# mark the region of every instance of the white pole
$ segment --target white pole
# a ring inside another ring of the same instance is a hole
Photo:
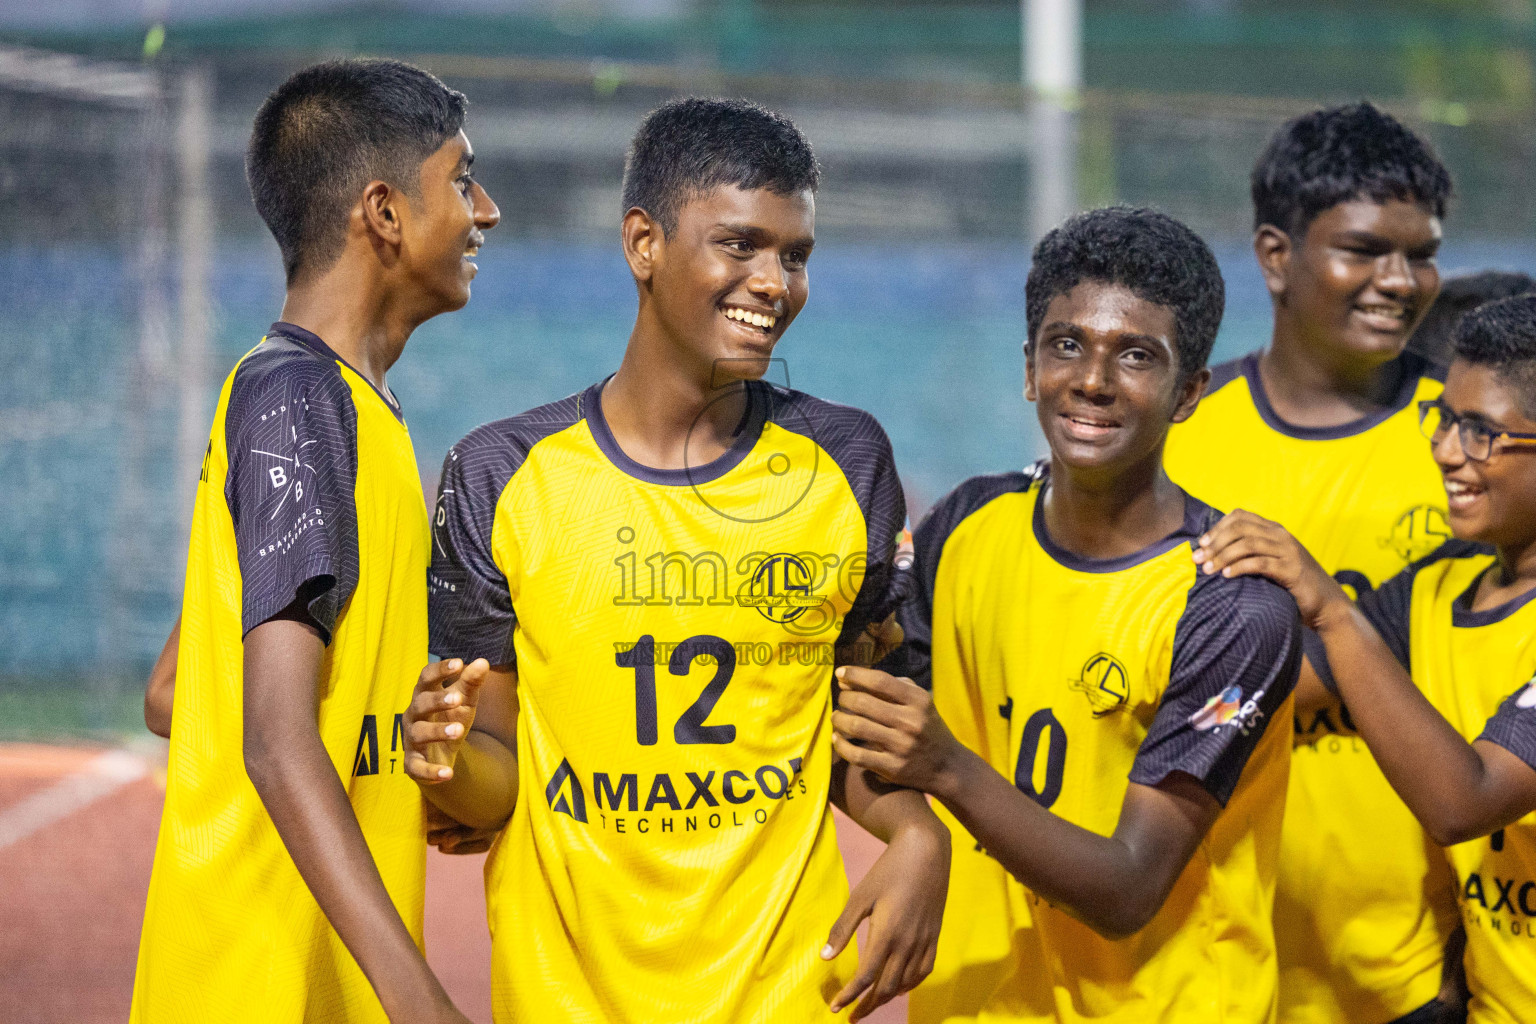
[[[209,187],[209,164],[211,141],[211,77],[205,69],[195,68],[182,75],[176,132],[177,188],[177,254],[180,264],[179,328],[177,342],[179,397],[175,476],[181,541],[177,560],[185,558],[185,538],[190,527],[192,495],[208,441],[212,410],[210,360],[212,326],[209,269],[213,254],[213,213]]]
[[[1031,240],[1036,240],[1077,211],[1077,128],[1075,111],[1082,85],[1082,0],[1020,0],[1023,32],[1023,79],[1035,134],[1029,199]]]

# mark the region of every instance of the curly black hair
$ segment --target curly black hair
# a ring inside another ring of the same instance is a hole
[[[720,187],[765,188],[782,196],[818,189],[820,169],[807,139],[789,118],[745,100],[692,97],[668,102],[647,115],[636,132],[627,155],[622,190],[623,209],[642,208],[670,234],[676,227],[678,214],[684,204]]]
[[[1437,217],[1443,217],[1453,188],[1449,172],[1426,141],[1367,101],[1354,104],[1315,110],[1289,121],[1271,138],[1252,171],[1251,187],[1256,229],[1268,223],[1292,235],[1302,234],[1318,214],[1340,203],[1363,198],[1382,203],[1394,198],[1416,203]]]
[[[1175,313],[1177,332],[1175,344],[1181,382],[1206,365],[1223,316],[1225,295],[1220,268],[1209,246],[1189,228],[1173,218],[1152,209],[1114,206],[1078,214],[1047,234],[1036,246],[1026,284],[1026,314],[1031,350],[1050,301],[1086,280],[1123,286],[1146,301],[1169,308]]]
[[[1536,418],[1536,294],[1525,294],[1486,303],[1466,313],[1457,325],[1454,335],[1454,353],[1457,358],[1473,364],[1492,367],[1498,377],[1514,390],[1521,410],[1527,417]]]
[[[469,101],[426,71],[400,61],[383,59],[337,60],[310,66],[292,75],[267,98],[256,115],[246,154],[246,173],[254,205],[278,243],[289,284],[303,271],[323,270],[339,257],[344,243],[348,212],[369,180],[383,180],[413,196],[419,195],[421,164],[461,130]]]
[[[1453,275],[1443,279],[1440,292],[1409,341],[1408,349],[1442,369],[1448,365],[1454,355],[1453,337],[1456,326],[1466,313],[1490,301],[1536,292],[1536,280],[1529,275],[1519,272],[1490,269]]]

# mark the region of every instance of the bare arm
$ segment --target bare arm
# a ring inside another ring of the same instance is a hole
[[[515,809],[518,786],[516,735],[518,712],[517,677],[515,665],[489,667],[483,659],[464,665],[460,659],[448,659],[428,665],[421,674],[405,722],[405,768],[434,805],[455,820],[478,829],[500,829]]]
[[[845,689],[835,721],[835,749],[852,764],[874,771],[887,780],[933,793],[1009,872],[1042,897],[1074,914],[1099,933],[1114,938],[1132,934],[1152,919],[1220,810],[1220,804],[1193,778],[1176,772],[1157,787],[1130,784],[1114,835],[1098,835],[1058,817],[1039,805],[954,738],[934,709],[930,695],[915,683],[873,670],[850,668],[838,670]]]
[[[317,731],[318,676],[325,647],[317,630],[305,619],[302,598],[278,616],[250,630],[244,641],[244,759],[247,772],[300,874],[325,915],[368,978],[391,1020],[467,1024],[433,975],[391,901],[338,776]]]
[[[170,735],[181,618],[179,614],[147,680],[144,702],[144,716],[147,727],[154,734],[168,739]]]
[[[922,793],[892,784],[839,758],[834,761],[831,795],[834,805],[888,846],[855,888],[845,908],[831,930],[821,956],[829,960],[841,952],[866,916],[871,926],[856,975],[834,998],[829,1007],[834,1014],[863,995],[849,1019],[859,1020],[900,993],[911,990],[932,972],[947,893],[950,859],[950,833],[932,811]]]
[[[1536,772],[1510,751],[1487,741],[1467,742],[1413,683],[1409,674],[1343,590],[1290,534],[1278,525],[1244,511],[1229,514],[1201,540],[1202,563],[1228,575],[1263,574],[1291,590],[1305,621],[1323,640],[1331,670],[1354,723],[1390,783],[1436,842],[1444,847],[1489,834],[1536,809]]]

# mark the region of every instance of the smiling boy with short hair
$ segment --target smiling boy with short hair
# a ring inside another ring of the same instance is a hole
[[[429,557],[429,526],[410,437],[385,375],[420,322],[466,304],[476,267],[469,259],[500,213],[468,172],[474,154],[462,129],[467,100],[428,73],[398,61],[335,61],[301,70],[280,86],[257,112],[246,166],[255,205],[278,242],[288,284],[280,319],[228,375],[218,403],[197,490],[183,606],[163,694],[174,699],[165,802],[145,913],[130,1020],[147,1024],[328,1021],[466,1024],[421,956],[426,833],[419,791],[388,758],[393,724],[409,700],[427,641],[425,578]]]
[[[1454,868],[1467,936],[1465,958],[1472,1024],[1509,1024],[1536,1019],[1536,955],[1531,926],[1536,917],[1536,642],[1536,398],[1536,295],[1492,302],[1466,314],[1457,328],[1444,394],[1421,403],[1421,419],[1447,490],[1449,521],[1456,537],[1352,604],[1347,594],[1284,528],[1250,513],[1233,513],[1209,532],[1196,556],[1208,573],[1263,573],[1290,587],[1315,635],[1307,660],[1318,676],[1347,701],[1361,735],[1395,789],[1440,845]]]
[[[1288,122],[1273,137],[1253,169],[1254,251],[1272,300],[1275,321],[1269,348],[1214,368],[1211,389],[1193,416],[1169,434],[1166,465],[1173,479],[1221,509],[1246,509],[1278,520],[1294,531],[1339,581],[1364,594],[1446,537],[1444,490],[1418,436],[1415,403],[1440,393],[1431,365],[1403,349],[1440,288],[1436,259],[1451,182],[1447,171],[1424,141],[1369,102],[1314,111]],[[1456,922],[1449,877],[1418,826],[1371,759],[1337,700],[1303,686],[1296,695],[1295,750],[1287,799],[1275,919],[1281,973],[1280,1024],[1380,1024],[1416,1012],[1438,1014],[1444,940]]]
[[[908,641],[882,670],[842,667],[835,747],[850,763],[934,795],[954,833],[951,904],[934,976],[911,996],[911,1021],[1270,1021],[1277,996],[1270,908],[1289,745],[1285,724],[1301,651],[1295,606],[1278,587],[1212,587],[1191,562],[1190,546],[1220,515],[1176,484],[1161,467],[1166,432],[1193,412],[1208,377],[1205,364],[1222,315],[1223,285],[1213,254],[1187,227],[1155,211],[1113,207],[1080,215],[1047,235],[1036,249],[1027,284],[1026,397],[1035,402],[1051,457],[1026,472],[972,478],[940,502],[915,532],[914,587],[899,616]]]
[[[640,125],[626,166],[622,244],[640,296],[636,322],[617,373],[573,396],[477,429],[450,450],[440,486],[431,587],[432,647],[448,660],[426,670],[407,720],[408,766],[435,804],[469,826],[507,825],[486,869],[493,942],[493,1009],[498,1022],[819,1021],[863,995],[854,1018],[916,984],[929,971],[944,900],[949,838],[919,793],[889,788],[835,763],[829,738],[834,656],[888,612],[893,551],[905,508],[888,439],[869,414],[761,381],[779,340],[806,301],[818,170],[807,141],[787,119],[743,101],[688,99],[661,106]],[[850,898],[836,844],[829,798],[889,845]],[[857,973],[842,951],[864,916],[872,921]]]

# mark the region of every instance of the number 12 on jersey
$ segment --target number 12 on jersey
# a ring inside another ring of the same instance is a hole
[[[736,726],[728,724],[706,725],[705,721],[723,694],[733,675],[736,665],[736,650],[728,641],[713,635],[697,635],[679,643],[670,656],[668,668],[672,676],[688,676],[695,660],[706,655],[714,659],[716,671],[697,698],[676,721],[673,731],[674,741],[679,744],[728,744],[735,740]],[[635,676],[636,739],[640,745],[649,746],[658,743],[657,698],[655,671],[655,641],[651,635],[644,635],[628,650],[614,655],[618,667],[634,669]]]

